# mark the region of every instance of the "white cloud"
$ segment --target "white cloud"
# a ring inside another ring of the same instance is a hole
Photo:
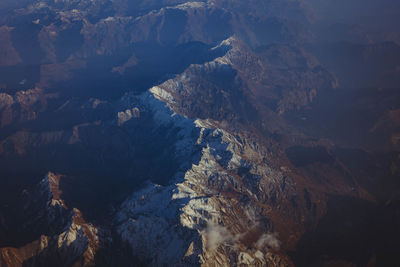
[[[233,240],[233,236],[229,233],[225,227],[209,223],[205,231],[205,235],[207,242],[207,248],[211,250],[217,249],[221,244],[227,243],[231,243]]]
[[[261,236],[256,243],[255,246],[257,249],[261,250],[267,247],[270,248],[275,249],[279,249],[280,247],[280,242],[277,238],[277,234],[273,233],[266,233]]]

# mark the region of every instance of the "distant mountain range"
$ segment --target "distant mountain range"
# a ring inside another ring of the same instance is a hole
[[[0,266],[343,266],[399,266],[400,245],[400,29],[394,26],[400,16],[398,1],[366,1],[358,12],[344,1],[284,0],[219,0],[197,1],[173,0],[3,0],[0,4]]]

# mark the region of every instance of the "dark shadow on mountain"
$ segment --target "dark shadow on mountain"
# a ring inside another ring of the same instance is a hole
[[[321,146],[312,147],[298,146],[294,146],[286,149],[285,152],[291,163],[297,167],[301,167],[309,165],[313,163],[318,162],[327,164],[331,164],[334,162],[334,158],[330,155],[325,147]]]
[[[380,204],[350,197],[338,196],[331,196],[328,202],[327,214],[321,220],[316,228],[307,232],[297,245],[297,251],[291,255],[297,267],[298,266],[321,266],[323,262],[334,260],[346,260],[360,266],[366,266],[370,260],[376,257],[376,262],[375,266],[397,266],[398,258],[400,251],[400,230],[398,226],[400,222],[400,204],[399,199],[386,204]]]
[[[84,39],[83,35],[80,34],[83,24],[81,21],[72,24],[66,29],[60,31],[54,44],[56,52],[58,62],[64,62],[70,55],[78,50],[83,45]]]
[[[53,88],[61,89],[62,94],[67,97],[79,97],[83,98],[96,97],[109,100],[118,98],[126,92],[132,91],[138,93],[140,93],[168,79],[173,75],[183,72],[190,64],[199,64],[210,61],[219,56],[221,56],[225,53],[225,49],[219,49],[210,51],[211,46],[198,42],[194,42],[177,46],[153,44],[146,43],[136,44],[133,47],[118,51],[116,55],[110,56],[99,56],[93,57],[88,60],[86,69],[74,72],[74,78],[66,82],[61,83]],[[122,76],[119,72],[112,72],[113,67],[122,66],[133,53],[138,58],[138,64],[127,68]]]
[[[84,252],[88,246],[89,241],[84,242],[87,243],[83,247],[79,244],[80,240],[76,240],[74,241],[60,253],[58,246],[55,242],[59,240],[51,240],[49,245],[36,255],[28,259],[23,262],[22,267],[48,267],[52,266],[67,267],[72,266],[78,260],[80,256],[79,251],[75,250],[74,247],[79,247]]]
[[[24,65],[36,65],[41,63],[45,55],[43,51],[40,46],[40,43],[38,35],[42,27],[41,25],[31,22],[36,18],[32,14],[27,16],[18,17],[18,18],[11,26],[15,27],[11,32],[11,39],[13,44],[21,58]]]
[[[31,65],[19,64],[14,66],[0,67],[0,74],[1,72],[0,81],[0,85],[6,85],[0,89],[0,93],[14,94],[16,92],[22,90],[27,90],[35,87],[35,85],[40,79],[40,65],[36,64],[37,65]]]
[[[308,135],[317,138],[328,138],[334,141],[338,145],[354,148],[365,148],[383,150],[392,149],[391,132],[379,131],[373,132],[372,130],[381,117],[385,115],[389,110],[400,109],[400,91],[396,88],[361,88],[357,89],[347,88],[342,89],[321,91],[317,96],[309,107],[294,111],[290,111],[285,114],[285,119]]]

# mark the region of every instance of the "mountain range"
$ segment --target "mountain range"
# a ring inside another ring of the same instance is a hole
[[[0,4],[0,266],[392,266],[398,266],[400,249],[400,39],[399,1],[356,1],[352,4],[342,1],[286,0],[210,0],[198,1],[176,0],[3,0]]]

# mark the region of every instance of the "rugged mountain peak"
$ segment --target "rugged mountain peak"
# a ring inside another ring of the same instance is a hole
[[[44,179],[40,182],[40,186],[43,191],[42,192],[45,196],[46,192],[49,196],[50,201],[52,206],[59,205],[65,209],[67,209],[67,208],[64,202],[61,198],[62,191],[59,186],[60,182],[60,180],[64,177],[61,175],[57,175],[51,172],[47,173]]]
[[[291,262],[279,252],[279,241],[271,226],[261,220],[265,215],[261,209],[254,209],[249,203],[261,198],[268,198],[262,194],[269,194],[265,187],[261,192],[262,180],[269,179],[271,194],[280,188],[282,176],[271,172],[270,168],[266,162],[255,165],[256,158],[262,159],[262,150],[249,145],[244,137],[238,138],[219,128],[210,120],[192,120],[175,113],[154,98],[160,98],[157,88],[150,90],[154,96],[147,93],[139,98],[144,106],[151,110],[162,125],[168,125],[168,129],[173,132],[175,127],[182,132],[179,143],[185,144],[185,150],[177,148],[180,153],[187,152],[183,157],[181,169],[167,185],[148,184],[143,189],[132,194],[119,208],[117,224],[121,238],[129,243],[135,257],[142,262],[157,266],[165,264],[179,266],[197,266],[201,263],[205,266],[222,266],[242,264],[274,264],[278,262]],[[282,197],[292,189],[288,185],[283,193]],[[248,173],[245,178],[240,176],[244,170]],[[242,199],[247,199],[248,205],[243,205]],[[272,182],[277,182],[273,190]],[[168,243],[168,253],[164,252]],[[267,230],[268,234],[261,234]],[[192,162],[191,166],[186,163]]]
[[[26,191],[24,193],[25,208],[27,218],[24,226],[28,231],[43,232],[38,239],[16,248],[10,247],[6,247],[0,248],[0,265],[8,267],[33,266],[43,265],[48,266],[52,265],[69,266],[89,266],[93,264],[96,250],[98,250],[100,243],[98,235],[99,231],[94,225],[86,222],[83,217],[81,212],[76,208],[68,209],[64,201],[61,197],[60,181],[64,176],[49,172],[41,182],[30,192]]]

